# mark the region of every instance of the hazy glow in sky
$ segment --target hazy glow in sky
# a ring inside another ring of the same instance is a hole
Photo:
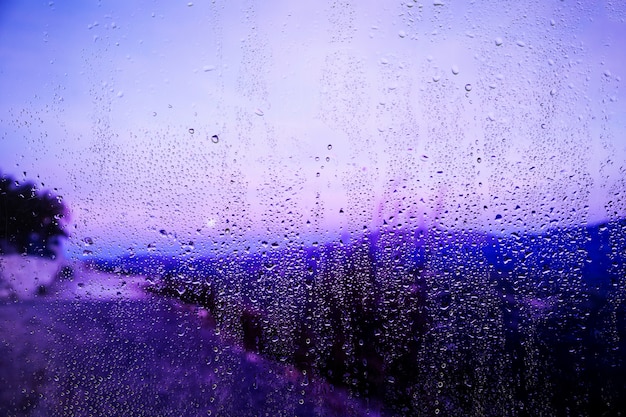
[[[451,2],[416,2],[412,0],[393,2],[214,2],[146,1],[2,2],[0,13],[0,169],[6,173],[39,181],[63,194],[72,212],[70,253],[81,253],[86,236],[96,241],[89,249],[102,253],[179,247],[182,242],[243,241],[261,236],[305,240],[374,228],[386,220],[450,228],[469,228],[499,233],[588,223],[625,216],[626,113],[623,72],[626,62],[626,6],[599,2],[584,7],[564,2],[456,5]]]

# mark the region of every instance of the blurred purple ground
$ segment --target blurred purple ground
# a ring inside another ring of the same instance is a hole
[[[26,301],[0,304],[0,415],[5,416],[276,416],[378,416],[376,409],[319,380],[309,379],[294,368],[247,354],[237,347],[229,345],[202,317],[195,308],[182,308],[172,301],[155,298],[119,301],[54,300],[42,298]]]

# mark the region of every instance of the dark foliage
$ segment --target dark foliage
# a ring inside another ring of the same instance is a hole
[[[53,257],[56,252],[60,238],[69,236],[64,227],[64,222],[67,217],[67,210],[60,197],[47,190],[40,190],[31,182],[18,182],[14,178],[0,174],[0,253],[20,253],[48,257]]]

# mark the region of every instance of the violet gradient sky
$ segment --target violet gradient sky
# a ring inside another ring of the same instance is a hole
[[[626,97],[624,86],[626,59],[626,6],[621,2],[591,2],[582,6],[568,1],[503,2],[401,1],[318,2],[182,1],[80,1],[4,1],[0,3],[0,171],[56,188],[71,208],[71,238],[65,250],[72,256],[89,250],[101,255],[153,250],[175,250],[192,240],[199,251],[225,242],[229,248],[263,239],[307,241],[330,238],[379,226],[383,223],[489,231],[495,233],[592,223],[626,215]],[[96,242],[86,248],[86,237]]]

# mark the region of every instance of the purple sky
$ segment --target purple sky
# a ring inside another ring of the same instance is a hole
[[[162,250],[179,248],[184,242],[239,242],[300,236],[305,242],[378,226],[385,220],[457,229],[469,228],[497,233],[581,224],[625,216],[626,113],[623,70],[626,64],[626,6],[597,2],[585,7],[566,2],[458,5],[451,2],[409,2],[357,2],[333,6],[335,2],[253,2],[117,1],[12,1],[0,3],[0,166],[2,172],[57,188],[72,210],[68,254],[82,254],[87,236],[96,242],[87,249],[102,254],[145,250],[148,244]]]

